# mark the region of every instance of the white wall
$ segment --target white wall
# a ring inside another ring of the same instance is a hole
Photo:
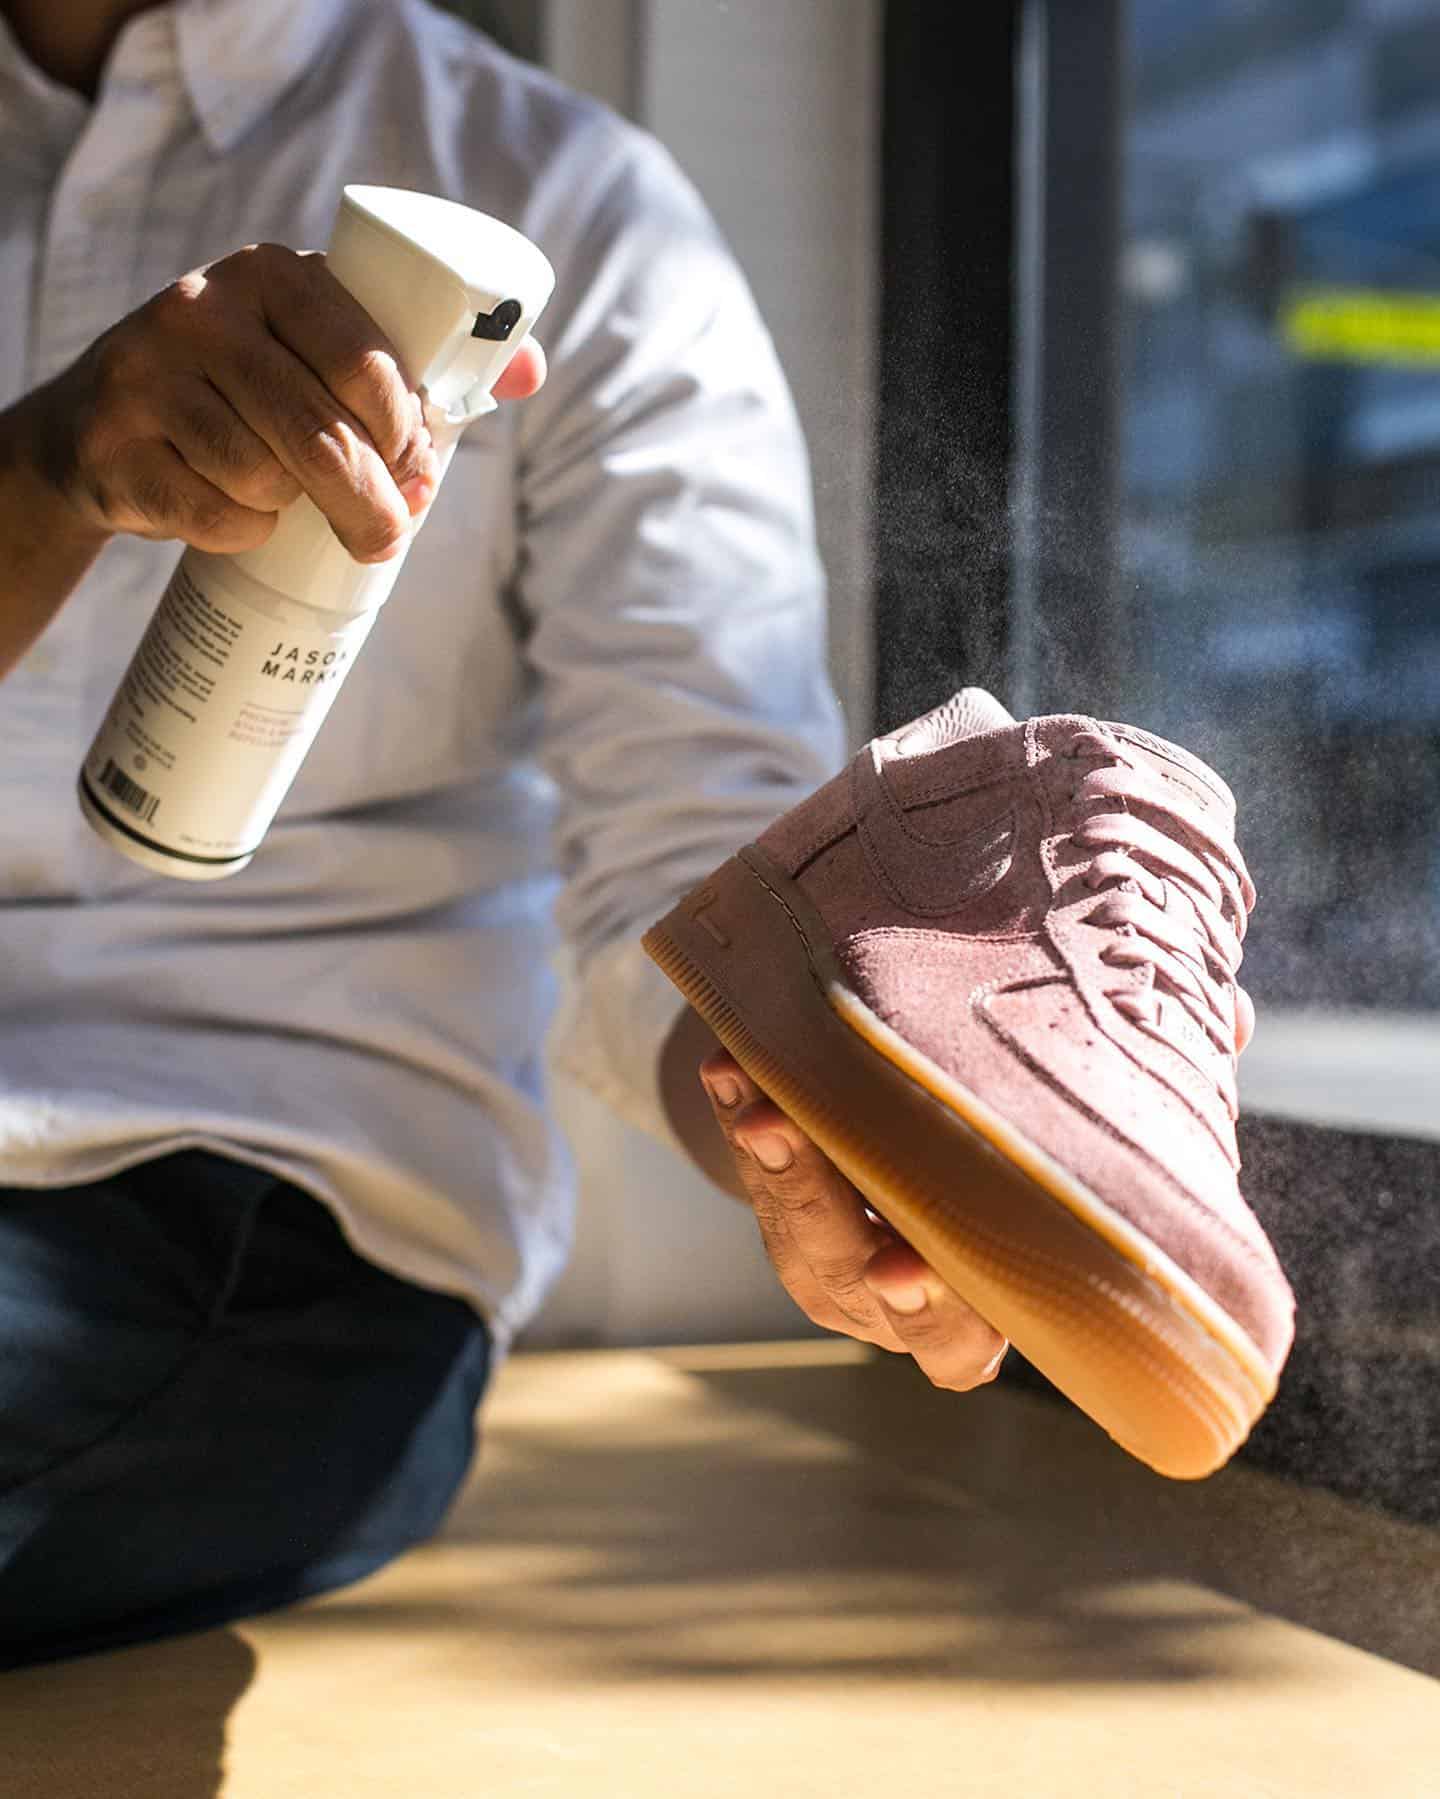
[[[878,256],[876,198],[879,152],[879,0],[548,0],[539,8],[537,40],[547,64],[565,80],[605,100],[660,136],[704,194],[752,282],[791,382],[811,446],[821,548],[831,580],[832,666],[855,743],[868,736],[872,485]],[[572,1265],[527,1340],[532,1342],[706,1340],[803,1333],[811,1329],[769,1272],[748,1213],[702,1181],[681,1159],[622,1126],[586,1095],[562,1086],[558,1105],[582,1168],[580,1227]],[[509,0],[512,25],[524,0]]]

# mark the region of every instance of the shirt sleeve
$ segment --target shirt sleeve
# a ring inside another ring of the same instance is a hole
[[[553,371],[541,395],[526,405],[520,428],[521,598],[543,710],[541,757],[559,792],[558,854],[564,885],[557,912],[575,982],[555,1053],[562,1068],[654,1135],[672,1142],[657,1090],[659,1048],[684,1003],[639,949],[638,934],[713,868],[836,770],[844,743],[840,714],[826,674],[824,582],[815,543],[807,456],[788,389],[746,283],[694,190],[654,141],[627,131],[574,254],[557,267],[557,297],[569,283],[569,304],[547,336]]]

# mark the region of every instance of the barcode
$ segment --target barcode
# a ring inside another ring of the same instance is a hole
[[[112,759],[107,759],[99,781],[129,810],[142,820],[149,821],[153,819],[160,802],[159,796],[153,795],[121,770]]]

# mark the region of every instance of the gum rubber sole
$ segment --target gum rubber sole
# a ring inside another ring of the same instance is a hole
[[[1228,1461],[1274,1393],[1274,1377],[1245,1333],[1173,1262],[1061,1168],[886,1027],[844,982],[818,915],[789,878],[752,846],[726,864],[646,933],[644,948],[762,1089],[798,1123],[890,1224],[998,1331],[1131,1454],[1172,1478],[1200,1478]]]

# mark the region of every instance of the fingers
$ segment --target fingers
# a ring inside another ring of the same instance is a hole
[[[113,488],[127,498],[114,509],[113,528],[155,539],[176,537],[218,555],[256,548],[268,538],[275,525],[275,514],[242,506],[194,470],[171,445],[152,440],[138,440],[116,457]]]
[[[786,1120],[767,1102],[757,1119],[753,1110],[761,1095],[735,1063],[722,1052],[702,1063],[703,1081],[717,1121],[727,1141],[754,1213],[768,1257],[791,1297],[815,1323],[897,1351],[902,1347],[879,1307],[857,1276],[885,1239],[883,1230],[868,1219],[857,1193],[825,1157],[813,1171],[808,1218],[796,1207],[806,1245],[802,1247],[780,1196],[781,1176],[765,1163],[790,1158],[794,1151],[773,1129],[760,1128],[747,1138],[744,1128]],[[850,1308],[824,1286],[805,1253],[817,1235],[828,1240],[816,1254],[822,1265],[840,1255],[848,1238],[853,1271],[837,1283],[850,1297]]]
[[[534,339],[527,337],[522,342],[496,382],[493,391],[495,398],[502,401],[524,400],[538,391],[545,381],[548,370],[545,353],[542,346]]]
[[[909,1245],[898,1239],[878,1252],[866,1268],[864,1279],[901,1339],[935,1385],[964,1392],[996,1378],[1008,1347],[1006,1340],[945,1284]]]
[[[753,1206],[768,1254],[788,1292],[815,1322],[889,1349],[910,1353],[935,1385],[964,1391],[994,1378],[1003,1359],[1006,1343],[895,1234],[868,1215],[864,1199],[804,1133],[754,1085],[734,1060],[722,1052],[702,1064],[702,1077]]]
[[[384,561],[407,542],[410,523],[432,501],[439,470],[419,398],[410,383],[420,371],[405,371],[397,352],[369,315],[330,272],[319,253],[297,255],[269,244],[240,252],[257,278],[264,322],[279,353],[266,355],[257,346],[216,374],[216,384],[326,516],[349,552],[363,562]],[[520,399],[537,391],[547,373],[543,350],[530,339],[521,344],[495,386],[499,399]]]
[[[274,515],[303,492],[315,502],[349,553],[362,563],[384,562],[406,546],[413,521],[433,499],[440,467],[417,393],[393,346],[317,255],[300,255],[273,245],[257,245],[184,276],[114,327],[47,389],[49,426],[36,452],[46,478],[88,527],[180,538],[204,548],[252,547],[273,529]],[[519,346],[495,390],[504,399],[524,398],[545,379],[545,353],[529,339]]]
[[[256,337],[215,354],[208,372],[211,380],[246,426],[260,438],[325,516],[349,554],[360,562],[383,562],[406,543],[410,520],[409,505],[363,426],[309,370],[275,340]]]
[[[248,427],[210,382],[193,376],[176,386],[167,422],[169,440],[192,470],[236,502],[257,511],[274,513],[295,499],[302,490],[298,481],[280,462],[261,437]]]
[[[263,318],[273,336],[306,365],[317,380],[349,413],[399,484],[417,474],[428,443],[413,382],[421,371],[403,371],[398,353],[368,313],[332,275],[322,253],[293,253],[273,245],[259,245],[239,254],[257,259]]]

